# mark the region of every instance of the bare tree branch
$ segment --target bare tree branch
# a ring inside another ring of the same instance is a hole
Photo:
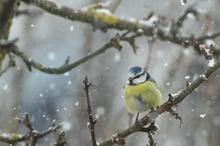
[[[13,144],[17,142],[24,141],[27,139],[28,135],[24,134],[12,134],[2,133],[0,136],[0,141],[5,142],[9,144]]]
[[[2,50],[6,50],[9,51],[18,56],[24,61],[29,71],[32,71],[32,67],[33,67],[43,72],[51,74],[62,74],[66,72],[71,70],[79,65],[80,65],[89,60],[103,53],[107,50],[112,47],[117,48],[120,52],[122,48],[123,47],[119,44],[120,42],[120,40],[129,42],[130,44],[133,48],[134,52],[136,51],[137,47],[136,47],[134,38],[141,36],[140,34],[136,34],[128,37],[123,34],[122,35],[116,34],[112,39],[103,46],[95,51],[80,59],[79,60],[69,64],[69,59],[71,58],[67,57],[67,58],[63,65],[61,67],[55,68],[47,67],[42,64],[31,59],[25,54],[21,51],[19,50],[18,46],[14,44],[17,40],[7,41],[3,43],[0,43],[0,47]]]
[[[198,50],[200,44],[204,43],[207,40],[216,38],[220,36],[220,32],[209,36],[195,37],[191,34],[187,36],[179,32],[179,28],[182,27],[188,13],[192,13],[197,16],[197,10],[189,8],[177,21],[178,22],[173,21],[172,26],[166,26],[162,24],[157,16],[151,16],[157,18],[156,22],[152,22],[152,19],[144,20],[146,19],[131,19],[125,20],[112,13],[120,2],[116,3],[110,11],[105,8],[109,7],[102,4],[95,4],[84,8],[80,10],[75,10],[48,0],[21,0],[28,4],[32,4],[50,13],[72,21],[78,21],[86,23],[93,26],[95,29],[99,29],[106,31],[109,29],[124,30],[128,31],[121,35],[118,34],[108,42],[98,49],[90,54],[73,63],[69,63],[69,58],[68,56],[63,65],[57,68],[53,68],[47,67],[40,63],[31,59],[15,45],[15,41],[0,42],[0,65],[2,62],[6,54],[12,53],[21,58],[27,66],[30,72],[34,68],[46,73],[55,74],[62,74],[105,52],[107,50],[112,47],[118,48],[119,52],[122,48],[119,41],[128,41],[133,48],[135,54],[138,47],[135,43],[135,38],[145,35],[146,36],[165,41],[167,41],[186,47],[192,46]],[[183,100],[196,88],[203,82],[206,81],[209,76],[220,68],[220,62],[217,62],[210,67],[194,81],[176,94],[170,94],[170,99],[162,105],[156,110],[148,114],[139,121],[139,127],[132,125],[125,130],[118,132],[100,144],[101,146],[106,145],[120,144],[121,145],[125,143],[124,138],[133,133],[141,131],[143,132],[143,127],[154,121],[158,116],[166,111],[170,112],[173,116],[181,121],[181,117],[174,113],[171,108],[179,103]],[[26,125],[30,132],[24,135],[14,134],[6,134],[0,135],[0,140],[12,144],[20,141],[27,140],[31,146],[35,146],[39,139],[62,127],[53,121],[52,126],[46,130],[41,132],[35,130],[31,122],[28,114],[26,113],[24,119],[16,118],[18,121]],[[0,33],[0,39],[4,38],[7,41],[9,31],[11,26],[11,22],[14,14],[16,1],[14,0],[10,0],[8,1],[4,1],[2,8],[0,5],[0,18],[1,22]],[[93,118],[90,102],[89,89],[90,85],[86,76],[84,80],[87,103],[88,104],[89,122],[88,126],[90,130],[93,146],[96,146],[95,130],[94,126],[96,122]],[[14,59],[11,57],[9,62],[5,69],[0,70],[0,75],[4,73],[8,68],[15,65]],[[61,133],[58,138],[56,145],[62,145],[66,144],[63,133]],[[205,48],[200,47],[200,49],[206,58],[210,57]],[[150,133],[149,132],[150,146],[156,145]],[[206,35],[210,27],[210,22],[208,26],[203,35]],[[22,14],[28,14],[28,11],[23,11]],[[133,33],[130,37],[126,36],[131,33]],[[213,54],[212,52],[211,59],[213,59]]]
[[[17,0],[9,0],[5,1],[0,1],[0,23],[1,21],[0,26],[0,39],[8,39],[10,27],[11,27],[12,21],[15,11],[15,10],[17,7]]]
[[[29,113],[25,113],[25,117],[23,118],[19,118],[17,117],[14,119],[21,123],[25,124],[27,128],[28,128],[30,132],[25,138],[27,139],[25,139],[29,144],[27,145],[34,146],[36,145],[38,140],[43,137],[51,133],[56,131],[56,130],[61,128],[61,124],[56,124],[56,121],[54,120],[51,127],[48,128],[48,129],[41,132],[40,132],[35,129],[34,128],[30,120],[30,118],[28,114]],[[18,139],[20,141],[13,141],[13,143],[21,141],[22,140]]]
[[[81,10],[75,10],[65,6],[61,6],[51,1],[45,0],[21,0],[24,2],[28,4],[32,4],[43,9],[48,12],[54,15],[57,15],[70,20],[75,21],[79,21],[91,24],[92,25],[96,28],[98,24],[102,23],[102,27],[99,28],[102,29],[108,29],[113,28],[119,30],[128,30],[132,32],[137,32],[141,30],[143,33],[143,35],[150,36],[152,36],[151,37],[156,35],[160,40],[173,42],[173,43],[186,47],[193,46],[196,45],[189,40],[191,40],[191,36],[185,36],[181,34],[177,36],[173,34],[171,29],[170,26],[164,26],[158,22],[159,26],[151,22],[152,20],[131,19],[129,20],[121,19],[117,16],[110,12],[104,15],[103,13],[100,14],[100,11],[96,11],[98,7],[99,8],[103,8],[104,7],[100,4],[89,6],[88,7]],[[189,12],[193,13],[193,10],[189,9],[180,19],[176,25],[179,27],[182,26],[182,23],[186,16]],[[100,15],[102,14],[105,16],[101,17]]]
[[[92,114],[92,110],[90,101],[89,88],[90,87],[92,83],[90,82],[89,84],[88,79],[88,78],[86,75],[83,81],[84,85],[84,88],[86,95],[87,109],[89,117],[89,123],[87,125],[90,130],[92,143],[92,146],[97,146],[95,134],[95,128],[96,120],[94,120]]]
[[[214,39],[220,36],[220,32],[217,32],[217,33],[210,35],[205,36],[197,38],[198,41],[200,42],[211,39]]]
[[[118,139],[120,139],[124,138],[133,133],[140,131],[142,127],[149,124],[155,120],[158,116],[166,111],[168,111],[174,106],[178,104],[183,100],[195,89],[202,83],[207,80],[207,78],[215,72],[220,68],[220,61],[216,63],[215,64],[213,67],[210,67],[206,70],[196,79],[190,84],[176,94],[172,94],[173,98],[173,99],[166,102],[162,105],[156,110],[152,112],[149,113],[139,121],[139,126],[136,126],[135,124],[122,131],[115,134],[106,140],[101,143],[100,142],[100,146],[109,146],[118,143]]]
[[[56,130],[61,128],[61,126],[60,124],[56,124],[56,121],[54,120],[51,127],[48,128],[48,129],[41,132],[39,132],[35,129],[34,128],[30,120],[28,113],[25,113],[25,117],[24,118],[20,118],[16,117],[15,120],[21,123],[25,124],[25,126],[29,129],[29,133],[27,134],[8,134],[4,133],[0,135],[0,141],[8,143],[13,145],[18,142],[25,141],[31,146],[35,146],[38,140],[43,137],[51,133],[56,131]]]
[[[191,36],[187,38],[188,37],[182,37],[182,35],[177,36],[172,34],[172,32],[167,31],[163,26],[159,25],[153,25],[150,19],[148,20],[140,20],[136,19],[128,20],[124,20],[119,18],[112,13],[106,14],[105,17],[100,17],[99,12],[95,11],[98,8],[103,8],[103,5],[96,4],[87,7],[81,10],[76,10],[63,6],[61,6],[51,1],[43,0],[23,0],[24,2],[34,4],[43,9],[53,14],[75,21],[75,20],[88,23],[94,25],[102,21],[104,27],[106,28],[125,29],[130,30],[127,32],[135,32],[135,34],[129,37],[122,35],[116,39],[113,39],[107,43],[102,47],[90,54],[75,62],[70,64],[66,61],[61,67],[53,68],[47,67],[35,61],[30,59],[29,57],[19,50],[17,46],[10,50],[15,54],[21,57],[26,64],[29,70],[32,71],[32,67],[33,67],[43,72],[53,74],[62,74],[72,69],[81,64],[98,55],[104,53],[108,49],[112,47],[116,47],[120,50],[123,46],[119,45],[119,40],[128,41],[133,48],[135,54],[138,47],[135,43],[135,38],[143,35],[152,36],[156,36],[160,39],[169,41],[186,47],[190,46],[194,46],[197,50],[199,44],[204,43],[203,41],[207,39],[212,39],[219,36],[219,32],[211,36],[207,36],[201,37],[196,39],[196,38]],[[215,56],[220,51],[215,51]],[[176,25],[181,25],[177,23]],[[3,73],[6,71],[4,69]],[[3,54],[4,57],[4,52]]]
[[[9,60],[7,64],[4,68],[0,70],[0,76],[2,76],[6,71],[12,67],[15,67],[16,65],[14,58],[15,57],[11,54],[8,54],[9,58]]]
[[[1,0],[0,3],[0,37],[1,43],[3,39],[6,40],[8,39],[10,30],[12,23],[13,18],[15,11],[17,8],[19,4],[20,3],[16,0],[6,0],[8,1]],[[6,54],[8,53],[7,50],[0,50],[0,70],[1,74],[2,74],[7,71],[7,69],[11,66],[10,61],[5,69],[2,69],[2,63],[5,58]]]
[[[61,131],[58,136],[58,138],[56,142],[53,146],[61,146],[68,145],[68,146],[70,145],[66,142],[65,137],[65,132],[63,131]]]
[[[29,58],[29,57],[19,50],[19,48],[15,45],[13,45],[10,49],[10,51],[21,58],[26,64],[30,72],[31,70],[32,72],[32,67],[33,67],[43,72],[51,74],[62,74],[76,67],[77,66],[82,64],[92,58],[93,58],[98,55],[103,53],[108,49],[118,43],[116,40],[116,37],[114,40],[114,38],[109,42],[107,43],[103,46],[97,50],[86,56],[73,63],[69,64],[67,60],[62,66],[58,68],[54,68],[46,67],[44,65],[37,62]],[[68,58],[66,59],[68,60]]]

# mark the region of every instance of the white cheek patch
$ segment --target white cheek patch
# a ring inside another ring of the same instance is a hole
[[[133,83],[135,84],[139,84],[145,82],[146,78],[146,75],[145,74],[143,75],[138,78],[133,79]]]

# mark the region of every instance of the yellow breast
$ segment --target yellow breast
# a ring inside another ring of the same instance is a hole
[[[132,113],[143,112],[148,110],[152,107],[156,107],[162,104],[162,96],[157,86],[154,82],[150,81],[146,81],[146,82],[136,85],[125,85],[123,93],[126,107],[127,107],[128,111]]]

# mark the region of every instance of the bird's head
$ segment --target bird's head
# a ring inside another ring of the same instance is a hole
[[[130,85],[136,85],[142,83],[146,81],[150,78],[150,75],[142,68],[138,66],[135,66],[131,68],[128,73],[128,77],[129,77],[127,81],[127,84]]]

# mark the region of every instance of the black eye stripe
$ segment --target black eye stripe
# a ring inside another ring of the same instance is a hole
[[[145,74],[145,72],[143,72],[143,73],[139,75],[134,77],[133,79],[139,78],[141,76]]]
[[[134,78],[138,78],[142,75],[139,75]]]

